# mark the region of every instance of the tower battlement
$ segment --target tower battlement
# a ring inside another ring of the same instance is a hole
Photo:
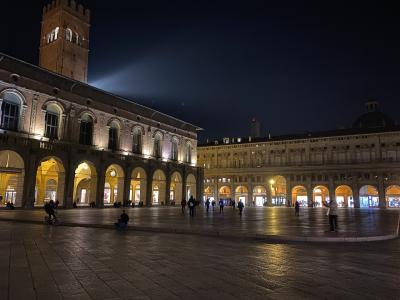
[[[43,17],[54,12],[59,8],[62,8],[67,11],[71,13],[88,22],[89,24],[90,20],[90,11],[89,9],[85,9],[82,4],[78,4],[76,1],[72,0],[55,0],[48,4],[43,7]]]

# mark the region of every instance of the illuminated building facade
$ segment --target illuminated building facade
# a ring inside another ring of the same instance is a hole
[[[167,205],[180,202],[182,198],[202,198],[203,170],[197,167],[197,133],[198,127],[170,116],[90,86],[86,85],[89,11],[72,1],[54,1],[44,8],[40,57],[41,68],[0,53],[0,206],[12,201],[17,207],[29,207],[42,206],[46,201],[55,200],[65,207],[72,207],[74,202],[79,206],[93,205],[100,207],[130,200],[136,204],[150,205]]]
[[[379,111],[379,107],[377,101],[370,101],[366,103],[367,111],[356,120],[351,128],[324,132],[318,132],[299,135],[270,137],[266,138],[228,138],[208,142],[198,147],[198,165],[204,167],[204,198],[242,200],[246,205],[263,206],[292,206],[297,199],[302,206],[321,207],[325,201],[335,198],[341,207],[400,207],[400,128],[391,118]]]

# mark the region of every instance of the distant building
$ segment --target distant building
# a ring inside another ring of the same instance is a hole
[[[40,67],[19,60],[0,53],[0,207],[9,202],[18,207],[38,207],[51,200],[59,201],[60,206],[72,207],[74,201],[79,206],[93,206],[102,207],[129,201],[147,206],[174,204],[193,196],[199,199],[202,194],[202,169],[197,167],[197,133],[198,127],[155,110],[95,88],[86,84],[88,63],[87,57],[89,44],[89,11],[74,1],[58,0],[44,7],[43,12],[42,35],[40,45]]]
[[[247,205],[262,206],[292,206],[297,199],[303,206],[321,207],[325,201],[336,199],[340,207],[400,207],[400,128],[390,117],[379,110],[378,102],[369,100],[366,104],[366,112],[356,119],[351,128],[312,133],[261,138],[238,138],[222,141],[212,141],[198,147],[198,165],[205,168],[204,197],[241,200]]]
[[[251,121],[251,137],[253,138],[257,138],[261,137],[261,125],[260,121],[258,121],[254,116]]]

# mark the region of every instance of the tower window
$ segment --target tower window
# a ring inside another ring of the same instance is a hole
[[[87,114],[85,114],[82,118],[80,125],[80,144],[87,145],[92,145],[93,127],[93,121],[91,117]]]

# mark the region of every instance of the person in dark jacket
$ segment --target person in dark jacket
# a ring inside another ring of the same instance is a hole
[[[224,202],[221,198],[219,201],[220,210],[220,214],[223,213],[224,206]]]
[[[183,198],[181,202],[181,209],[183,215],[185,212],[186,202],[187,201]]]
[[[300,204],[296,199],[295,206],[295,216],[299,216]]]
[[[193,217],[194,217],[195,211],[196,202],[194,198],[192,197],[194,196],[190,196],[190,198],[188,202],[188,206],[190,211],[190,216]]]
[[[209,212],[210,202],[210,198],[207,198],[206,203],[205,201],[206,209],[207,214]]]
[[[242,212],[243,212],[244,205],[242,201],[243,200],[239,200],[238,207],[239,211],[239,215],[242,216]]]

